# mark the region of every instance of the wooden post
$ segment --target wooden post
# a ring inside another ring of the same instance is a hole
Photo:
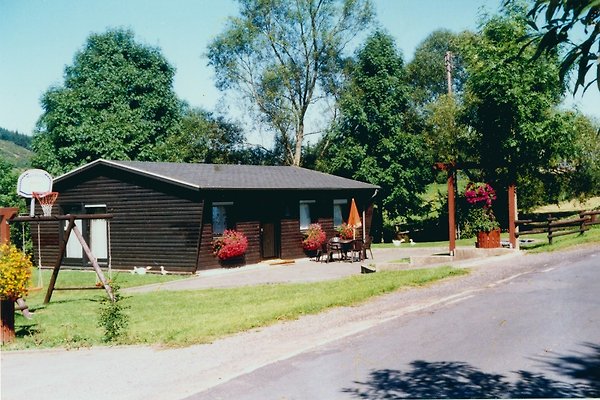
[[[103,285],[110,299],[114,302],[115,300],[112,290],[105,277],[96,259],[91,250],[87,244],[76,225],[73,227],[73,231],[81,244],[84,251],[86,255],[91,262],[94,269],[96,273]]]
[[[17,214],[19,208],[10,207],[12,208],[0,208],[0,245],[5,244],[10,244],[10,228],[8,222],[13,216]]]
[[[519,249],[519,243],[517,239],[517,235],[518,229],[515,222],[518,218],[517,204],[516,203],[517,200],[516,195],[515,184],[513,183],[508,186],[508,203],[509,213],[508,217],[509,231],[509,238],[510,244],[513,249]]]
[[[449,167],[448,172],[448,206],[449,228],[449,251],[450,255],[454,255],[455,250],[456,246],[456,234],[455,211],[455,194],[454,169]]]
[[[0,302],[0,319],[1,341],[2,343],[6,343],[14,340],[15,336],[15,318],[14,301],[10,299],[2,299]]]
[[[58,274],[64,257],[69,236],[75,225],[75,220],[74,216],[70,216],[68,225],[65,231],[62,242],[60,243],[58,256],[54,266],[52,275],[51,276],[46,295],[44,300],[44,304],[49,304],[55,285]]]

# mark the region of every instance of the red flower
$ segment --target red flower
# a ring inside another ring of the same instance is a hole
[[[496,199],[496,194],[494,189],[489,184],[485,183],[475,183],[471,182],[467,184],[465,191],[465,196],[468,203],[473,204],[480,203],[484,203],[483,208],[490,208],[492,204],[492,201]]]
[[[243,233],[232,230],[225,230],[222,236],[213,240],[213,254],[221,260],[226,260],[244,255],[248,247],[248,241],[246,237]]]
[[[311,251],[319,249],[326,240],[326,235],[322,228],[320,224],[310,224],[305,234],[303,242],[303,248],[306,250]]]

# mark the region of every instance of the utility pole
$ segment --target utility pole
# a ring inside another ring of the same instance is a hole
[[[452,52],[448,51],[445,54],[445,62],[447,78],[448,95],[452,96],[452,71],[453,67],[452,60]]]
[[[455,216],[456,212],[455,205],[455,199],[457,186],[456,183],[456,170],[454,162],[453,162],[448,165],[447,171],[448,177],[447,181],[448,193],[448,205],[449,227],[449,252],[452,257],[455,253],[456,243],[456,223]],[[448,50],[445,54],[445,64],[447,77],[448,95],[452,97],[452,53]]]

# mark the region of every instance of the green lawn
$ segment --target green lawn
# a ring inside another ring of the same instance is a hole
[[[182,346],[210,342],[220,337],[255,328],[270,325],[283,320],[292,320],[306,314],[315,314],[333,307],[356,305],[370,298],[402,288],[422,286],[449,277],[466,274],[465,270],[443,267],[431,269],[383,272],[356,276],[339,280],[307,284],[264,285],[252,287],[190,291],[167,291],[128,295],[123,301],[130,319],[129,327],[117,344],[159,344],[169,346]],[[35,316],[33,320],[26,320],[18,312],[16,320],[17,340],[2,349],[10,349],[61,347],[72,348],[102,344],[102,329],[97,326],[98,316],[104,291],[56,291],[49,305],[42,305],[44,291],[34,292],[26,299]],[[94,277],[82,272],[63,271],[59,277],[70,284],[88,284]],[[142,282],[137,278],[159,280],[172,277],[152,276],[137,276],[124,274],[116,278],[123,288]]]

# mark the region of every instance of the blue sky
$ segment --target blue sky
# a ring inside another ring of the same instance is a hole
[[[134,31],[139,42],[159,47],[166,58],[176,69],[174,87],[178,96],[192,105],[214,110],[221,95],[214,87],[212,70],[208,67],[204,54],[211,39],[223,30],[228,16],[237,14],[237,4],[232,0],[0,0],[0,127],[30,134],[42,112],[39,99],[50,86],[62,84],[65,65],[71,65],[75,52],[81,49],[90,33],[104,32],[107,28],[126,27]],[[433,31],[440,28],[446,28],[456,32],[466,29],[476,29],[482,12],[496,13],[501,0],[375,0],[377,18],[381,26],[394,36],[407,61],[412,58],[415,47]],[[569,96],[569,103],[575,102],[582,112],[600,118],[600,96],[592,86],[584,98]]]

